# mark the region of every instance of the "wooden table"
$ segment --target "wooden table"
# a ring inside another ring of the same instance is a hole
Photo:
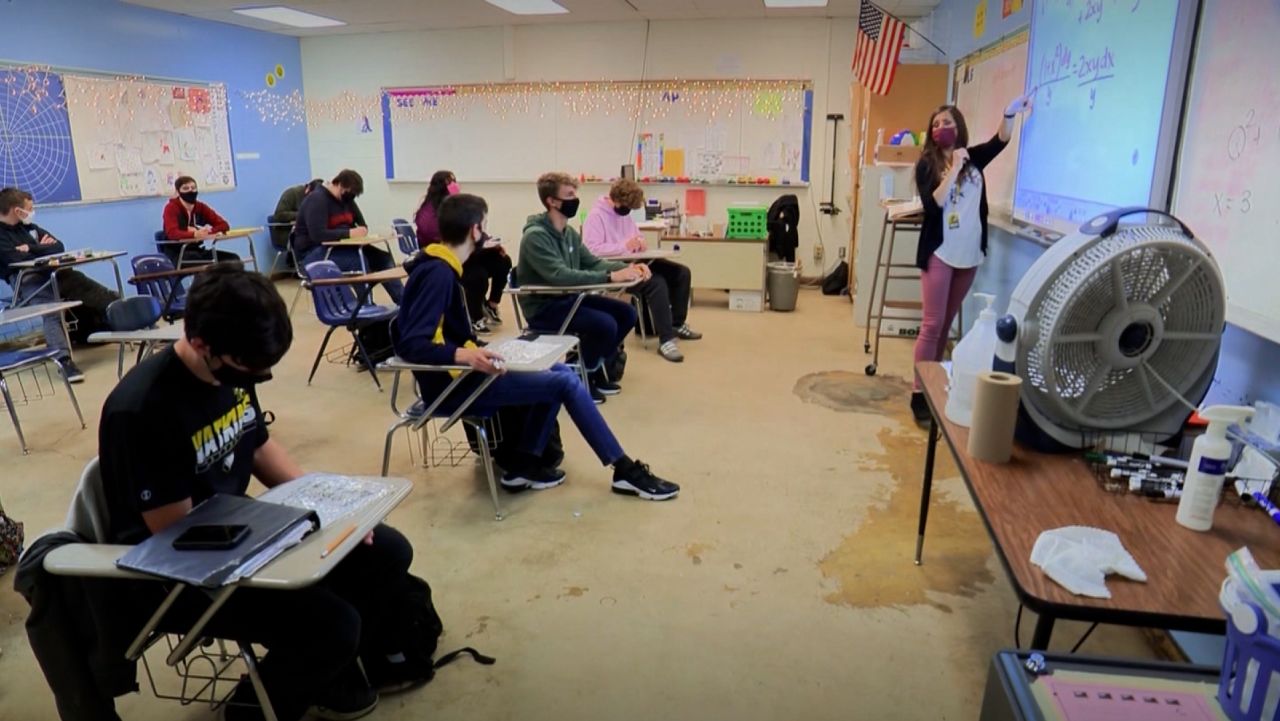
[[[98,262],[108,261],[112,264],[119,297],[124,298],[124,290],[117,258],[126,255],[126,251],[109,251],[87,252],[70,251],[62,254],[12,263],[10,267],[19,269],[13,284],[14,294],[9,307],[16,307],[26,302],[20,300],[20,290],[24,276],[29,273],[48,272],[50,277],[27,297],[33,296],[47,285],[52,285],[56,301],[61,299],[57,282],[57,270]]]
[[[673,258],[680,255],[679,250],[671,249],[654,248],[644,250],[612,255],[600,255],[599,258],[606,260],[624,262],[640,262]]]
[[[763,310],[765,290],[767,239],[730,239],[718,237],[666,236],[659,241],[658,248],[676,251],[681,254],[681,263],[691,268],[692,288],[730,290],[730,310]]]
[[[1033,649],[1046,649],[1056,618],[1221,634],[1225,629],[1224,615],[1216,599],[1226,574],[1225,557],[1242,546],[1248,546],[1262,568],[1280,568],[1280,530],[1263,512],[1225,503],[1217,509],[1213,530],[1199,533],[1175,524],[1176,504],[1159,503],[1131,494],[1106,493],[1079,454],[1044,454],[1016,446],[1009,464],[993,464],[973,459],[967,452],[968,429],[949,422],[942,413],[948,397],[946,371],[939,363],[925,362],[915,367],[932,415],[924,470],[916,558],[920,565],[938,436],[945,439],[1020,602],[1039,615],[1031,644]],[[1041,532],[1069,525],[1092,526],[1114,532],[1149,578],[1144,584],[1113,575],[1106,578],[1112,599],[1096,599],[1072,594],[1029,562],[1032,548]]]
[[[232,228],[225,232],[213,235],[200,239],[186,239],[157,241],[161,244],[170,244],[181,245],[177,265],[180,270],[184,264],[183,260],[187,247],[205,242],[215,245],[220,242],[239,239],[246,239],[250,258],[248,262],[252,262],[255,270],[259,269],[256,253],[253,241],[253,235],[261,231],[263,227],[245,227],[241,228]]]
[[[361,237],[351,237],[343,240],[322,242],[322,246],[326,247],[324,259],[328,261],[333,250],[340,248],[353,248],[361,250],[369,246],[380,244],[384,245],[389,256],[395,258],[392,252],[391,241],[399,239],[397,235],[386,235],[371,234]],[[361,265],[361,270],[364,274],[369,272],[364,253],[359,254]]]

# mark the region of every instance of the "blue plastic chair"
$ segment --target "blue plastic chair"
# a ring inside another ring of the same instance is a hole
[[[115,300],[108,305],[106,312],[107,324],[111,331],[120,332],[136,331],[153,327],[161,317],[161,300],[149,295],[138,295]],[[118,368],[118,378],[123,377],[125,343],[119,343],[117,364]],[[151,351],[151,343],[139,343],[136,362],[140,361]]]
[[[402,252],[407,255],[411,255],[416,252],[419,248],[416,232],[413,225],[403,218],[397,218],[392,220],[392,225],[398,237],[399,246]]]
[[[136,281],[135,285],[140,293],[156,298],[161,305],[161,315],[170,322],[182,318],[185,312],[186,290],[183,284],[183,278],[161,278]],[[159,254],[147,254],[134,257],[131,262],[135,276],[140,275],[174,270],[174,265],[167,256]]]
[[[306,265],[305,270],[312,295],[317,317],[328,328],[313,364],[308,380],[308,386],[314,377],[332,334],[339,328],[347,328],[351,333],[361,358],[379,390],[383,390],[374,365],[358,333],[360,329],[378,322],[388,321],[396,316],[399,308],[365,303],[371,289],[368,285],[361,286],[361,299],[357,299],[355,291],[350,285],[314,285],[311,281],[326,279],[343,278],[343,273],[333,261],[318,261]]]

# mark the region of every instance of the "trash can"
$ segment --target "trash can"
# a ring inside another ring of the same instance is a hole
[[[798,275],[799,271],[797,264],[786,262],[769,262],[767,266],[767,292],[770,308],[775,311],[787,312],[795,310],[799,288]]]

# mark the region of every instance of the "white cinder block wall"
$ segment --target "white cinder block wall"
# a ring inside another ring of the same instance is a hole
[[[857,27],[854,18],[725,21],[651,22],[645,76],[650,79],[683,78],[806,79],[815,84],[809,189],[798,189],[802,209],[800,258],[806,265],[806,275],[816,275],[812,249],[825,242],[824,266],[828,269],[838,262],[836,249],[847,246],[850,231],[848,154],[850,65]],[[504,81],[504,65],[514,69],[514,80],[640,80],[645,63],[645,21],[620,23],[544,25],[314,37],[302,39],[303,77],[306,98],[326,100],[347,92],[373,96],[383,87]],[[386,182],[380,116],[370,115],[372,133],[361,133],[359,121],[312,123],[309,136],[313,175],[326,178],[345,166],[359,170],[367,182],[360,205],[373,226],[388,225],[392,217],[412,217],[425,190],[425,183]],[[466,168],[453,168],[465,190],[485,196],[490,205],[490,232],[506,239],[509,249],[518,253],[518,240],[526,217],[540,209],[532,181],[525,183],[468,183]],[[709,187],[708,215],[720,222],[733,202],[769,203],[786,189]],[[825,119],[828,112],[846,115],[835,141],[835,199],[843,213],[835,218],[817,213],[817,205],[829,196],[833,134]],[[668,202],[683,197],[685,186],[645,186],[648,194]],[[608,189],[606,185],[587,185],[582,188],[583,203],[588,205]],[[435,168],[424,168],[418,175],[427,177]]]

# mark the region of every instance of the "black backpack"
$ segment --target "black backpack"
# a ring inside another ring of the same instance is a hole
[[[426,581],[411,574],[407,574],[402,613],[403,633],[406,642],[404,649],[406,661],[430,670],[427,681],[434,676],[434,671],[452,662],[462,655],[467,654],[480,664],[492,666],[497,660],[482,654],[470,647],[459,648],[435,659],[439,639],[443,632],[443,623],[433,604],[431,588]]]

